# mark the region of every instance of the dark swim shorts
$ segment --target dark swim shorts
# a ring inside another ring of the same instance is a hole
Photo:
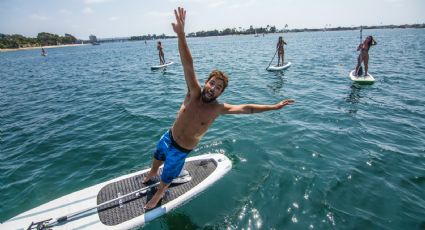
[[[161,179],[163,182],[168,184],[171,183],[174,178],[178,177],[185,163],[185,159],[190,151],[179,146],[173,139],[171,129],[170,129],[162,136],[160,140],[154,153],[154,158],[160,161],[164,161],[164,165],[163,170],[161,175]]]

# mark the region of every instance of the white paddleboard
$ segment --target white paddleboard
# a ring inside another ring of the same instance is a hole
[[[174,64],[174,62],[168,62],[168,63],[161,65],[151,66],[152,71],[153,70],[165,68],[170,65]]]
[[[136,191],[148,186],[142,183],[144,176],[148,173],[149,169],[144,170],[119,177],[64,196],[37,207],[12,218],[0,225],[0,229],[27,229],[33,223],[44,221],[43,224],[53,223],[57,218],[65,216],[70,216],[83,210],[89,209],[90,211],[71,217],[57,225],[49,226],[49,229],[126,229],[135,228],[144,224],[174,209],[198,195],[208,187],[221,178],[231,169],[232,165],[231,161],[224,154],[207,154],[186,158],[184,169],[188,171],[192,179],[185,183],[181,184],[171,184],[164,197],[155,209],[146,211],[143,208],[147,201],[152,197],[156,190],[152,188],[145,193],[136,193],[129,196],[101,206],[90,210],[90,208],[116,198]],[[159,176],[152,179],[155,182],[159,181]],[[37,225],[32,225],[33,229],[37,229]]]
[[[286,63],[285,65],[281,66],[270,66],[266,69],[269,71],[279,71],[287,69],[291,66],[291,62]]]
[[[350,79],[355,82],[361,84],[372,84],[375,80],[373,76],[372,76],[369,72],[367,76],[356,76],[354,75],[355,71],[356,70],[352,70],[349,75]]]

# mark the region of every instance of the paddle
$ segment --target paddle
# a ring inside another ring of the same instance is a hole
[[[356,72],[357,76],[359,76],[363,75],[363,69],[361,64],[360,62],[360,67],[357,73]],[[362,42],[362,26],[360,26],[360,45]]]
[[[67,221],[71,218],[82,214],[86,212],[91,210],[96,209],[105,205],[113,202],[118,201],[126,197],[136,194],[136,196],[139,196],[142,192],[144,193],[149,189],[154,187],[160,184],[160,182],[157,182],[157,183],[150,185],[140,189],[113,199],[102,203],[92,207],[88,208],[57,218],[51,223],[47,224],[47,227],[51,227],[57,224],[61,224]],[[173,180],[172,180],[171,184],[181,184],[189,182],[192,179],[188,172],[189,171],[183,170],[178,177]]]
[[[276,48],[276,51],[274,55],[267,68],[266,69],[267,71],[270,66],[275,57],[276,54],[278,50]]]

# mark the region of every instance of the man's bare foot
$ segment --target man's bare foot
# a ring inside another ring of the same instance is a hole
[[[144,209],[149,210],[150,210],[156,207],[158,203],[162,197],[161,198],[161,194],[158,194],[158,191],[152,198],[144,207]]]
[[[149,171],[149,173],[145,176],[143,182],[141,183],[146,183],[153,177],[159,175],[155,172],[151,171]]]

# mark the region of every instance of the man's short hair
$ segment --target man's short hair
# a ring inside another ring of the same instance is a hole
[[[216,77],[218,79],[222,80],[224,85],[223,86],[222,92],[223,90],[224,92],[224,90],[228,85],[228,76],[226,74],[219,70],[213,70],[210,74],[208,78],[205,82],[207,83],[211,78]]]

